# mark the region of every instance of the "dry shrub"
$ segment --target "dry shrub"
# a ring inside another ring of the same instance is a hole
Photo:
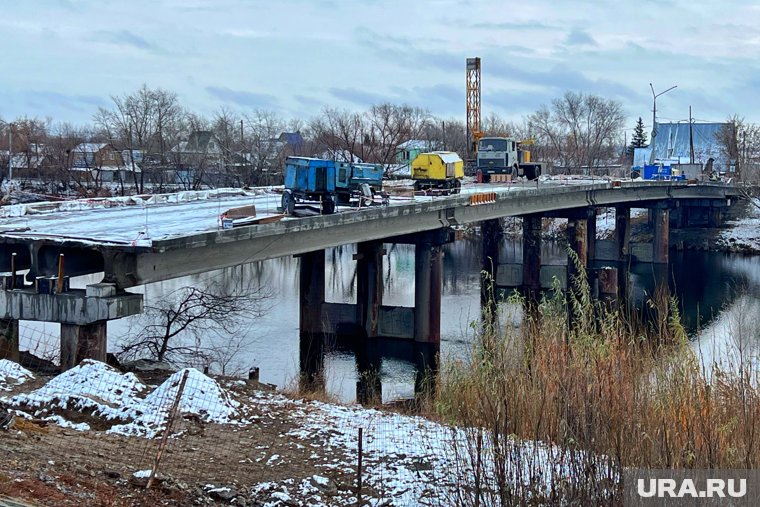
[[[648,304],[653,320],[647,324],[638,323],[620,311],[593,300],[582,267],[567,296],[558,290],[534,306],[516,296],[526,309],[523,326],[496,332],[492,326],[485,326],[469,361],[444,364],[435,405],[436,414],[447,422],[469,428],[466,449],[455,449],[462,461],[461,496],[455,500],[458,505],[505,505],[543,503],[619,503],[621,467],[672,468],[755,468],[760,460],[760,441],[757,437],[760,402],[757,387],[757,368],[743,359],[739,368],[700,364],[687,342],[675,301],[664,292],[656,293]],[[536,464],[534,440],[559,451],[545,453]]]

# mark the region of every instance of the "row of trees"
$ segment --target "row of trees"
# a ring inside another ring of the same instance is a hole
[[[428,146],[457,152],[464,157],[467,152],[466,128],[461,120],[436,117],[426,109],[387,103],[375,105],[364,111],[353,111],[327,107],[311,118],[284,118],[270,111],[257,110],[238,112],[223,106],[209,118],[186,109],[173,92],[144,86],[135,92],[111,98],[111,105],[95,111],[91,125],[80,126],[32,118],[20,118],[10,123],[0,121],[0,149],[8,150],[11,128],[13,141],[14,165],[19,165],[19,156],[38,168],[37,177],[47,183],[56,183],[57,189],[84,188],[94,183],[81,172],[71,171],[71,152],[82,142],[112,143],[117,150],[139,150],[142,156],[140,173],[134,172],[134,189],[143,193],[146,181],[163,183],[166,170],[185,169],[194,176],[184,182],[186,186],[214,185],[207,175],[224,173],[227,184],[252,185],[277,181],[284,158],[289,155],[314,155],[348,159],[355,157],[365,161],[384,164],[392,171],[401,144],[409,140],[424,140]],[[630,163],[632,148],[647,145],[640,117],[634,133],[634,140],[626,151],[623,139],[625,116],[621,102],[589,94],[568,92],[517,122],[506,121],[493,113],[485,118],[483,129],[488,135],[503,135],[533,142],[533,157],[568,172],[572,170],[590,171],[611,163]],[[732,159],[748,161],[760,141],[759,130],[734,117],[735,126],[724,141]],[[218,149],[218,157],[183,157],[181,146],[195,132],[211,132]],[[281,132],[298,132],[302,141],[297,143],[277,141]],[[0,163],[7,168],[7,156]]]

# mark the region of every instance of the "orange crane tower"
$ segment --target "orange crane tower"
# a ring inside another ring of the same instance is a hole
[[[467,58],[466,63],[466,106],[468,151],[467,156],[468,161],[474,159],[477,151],[477,143],[482,135],[481,128],[481,60],[478,56],[474,58]]]

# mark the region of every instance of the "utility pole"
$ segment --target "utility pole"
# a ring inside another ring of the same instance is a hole
[[[689,105],[689,132],[690,154],[690,164],[694,164],[694,147],[693,142],[692,113],[692,109]]]
[[[6,125],[8,125],[9,137],[9,152],[8,150],[9,156],[8,166],[9,176],[9,182],[13,180],[13,174],[12,155],[13,157],[12,150],[12,128],[10,123]]]
[[[746,144],[746,130],[742,128],[742,150],[740,158],[739,156],[740,163],[737,163],[737,166],[735,170],[735,174],[738,179],[741,179],[741,174],[747,159]]]
[[[652,148],[650,152],[650,158],[649,163],[654,165],[655,155],[655,139],[657,134],[656,117],[656,98],[678,87],[676,85],[672,86],[664,91],[657,94],[655,92],[652,83],[650,83],[650,88],[652,92],[653,98],[653,113],[652,132],[650,141],[650,145]]]

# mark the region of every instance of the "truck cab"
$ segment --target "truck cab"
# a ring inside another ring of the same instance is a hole
[[[483,182],[502,181],[509,175],[516,177],[523,176],[530,180],[536,179],[542,173],[542,163],[530,162],[530,151],[520,149],[520,142],[508,137],[483,137],[478,142],[477,149],[476,168]]]
[[[477,147],[478,147],[476,163],[476,167],[482,176],[483,182],[489,182],[494,175],[511,175],[517,172],[518,164],[517,142],[514,139],[505,137],[482,137],[479,141]]]

